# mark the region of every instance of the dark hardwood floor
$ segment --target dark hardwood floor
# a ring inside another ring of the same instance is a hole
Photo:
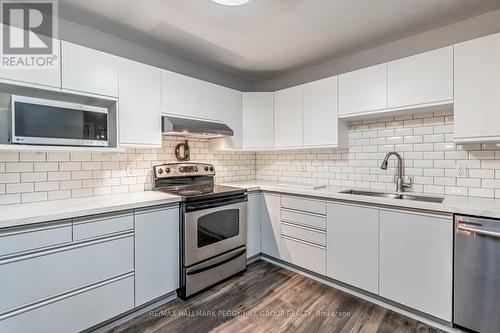
[[[343,292],[264,261],[260,261],[250,264],[246,273],[229,280],[187,301],[178,299],[155,310],[133,319],[109,331],[114,333],[123,332],[171,333],[176,332],[188,333],[195,332],[263,332],[267,333],[282,332],[408,332],[442,332],[420,322],[406,317]]]

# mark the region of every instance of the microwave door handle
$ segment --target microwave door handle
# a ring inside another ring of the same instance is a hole
[[[461,225],[460,225],[456,228],[459,230],[461,230],[471,232],[482,235],[487,236],[498,238],[500,238],[500,232],[490,231],[478,228],[468,227]]]

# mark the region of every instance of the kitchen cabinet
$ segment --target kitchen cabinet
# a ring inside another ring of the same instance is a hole
[[[302,128],[302,86],[296,86],[275,92],[275,146],[278,148],[301,147],[303,143]]]
[[[445,102],[452,103],[453,97],[453,47],[451,46],[434,50],[387,63],[388,97],[388,107],[391,108],[428,103]]]
[[[50,90],[61,90],[61,72],[60,41],[55,39],[53,45],[54,49],[54,54],[58,56],[54,61],[59,63],[56,66],[44,69],[40,68],[30,69],[32,68],[9,68],[5,66],[0,66],[0,81],[4,83],[19,85]],[[15,29],[17,28],[9,27],[9,29]],[[2,27],[2,28],[6,29],[8,28]]]
[[[85,93],[95,94],[114,97],[118,97],[118,57],[96,50],[67,42],[62,41],[62,89]]]
[[[379,213],[378,209],[345,204],[328,203],[328,215],[327,232],[328,237],[327,246],[327,275],[335,279],[376,294],[378,293],[379,229]]]
[[[500,88],[500,45],[500,33],[456,44],[454,50],[454,87],[455,91],[454,102],[454,133],[455,141],[460,143],[475,142],[500,142],[500,136]]]
[[[387,210],[380,210],[380,235],[379,292],[381,296],[431,315],[451,322],[452,306],[453,222],[451,216],[442,216]]]
[[[323,146],[345,144],[347,140],[347,132],[344,123],[339,124],[338,116],[337,97],[337,76],[335,76],[302,85],[303,93],[302,91],[303,125],[303,146]]]
[[[135,307],[139,306],[171,292],[175,290],[179,287],[179,211],[178,207],[163,207],[163,208],[136,210],[135,219]]]
[[[134,282],[133,274],[127,275],[86,288],[78,290],[53,300],[45,305],[28,308],[0,320],[0,332],[32,333],[75,332],[80,332],[100,323],[133,309],[134,305],[134,298],[133,294]]]
[[[118,109],[119,127],[120,131],[119,136],[121,145],[126,146],[137,146],[141,147],[154,146],[161,146],[162,142],[161,129],[161,70],[153,67],[136,62],[124,59],[120,59],[119,66],[119,100]]]
[[[280,231],[280,221],[281,197],[278,195],[267,193],[263,193],[261,197],[261,251],[262,253],[275,258],[280,258],[280,241],[281,236]]]
[[[339,103],[339,115],[342,116],[365,113],[372,111],[381,110],[387,108],[387,64],[382,64],[365,68],[355,71],[339,75],[338,79]]]
[[[243,148],[255,149],[258,148],[274,148],[274,94],[271,92],[244,92],[242,96],[242,112],[243,134]]]
[[[251,192],[248,194],[247,211],[247,258],[249,258],[259,254],[261,251],[261,196],[259,192]]]

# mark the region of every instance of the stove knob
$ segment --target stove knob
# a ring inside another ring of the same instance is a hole
[[[210,167],[210,171],[213,172],[214,171],[214,167]]]
[[[196,172],[198,172],[198,169],[195,165],[194,170]]]
[[[170,168],[166,168],[165,172],[166,170],[166,173],[170,173],[171,171],[171,169]]]
[[[157,172],[159,172],[157,173],[161,175],[164,171],[163,169],[159,168]]]
[[[206,171],[210,170],[209,169],[208,166],[205,166],[204,169]]]

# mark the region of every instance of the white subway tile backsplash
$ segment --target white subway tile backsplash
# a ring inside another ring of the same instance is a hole
[[[22,193],[21,195],[21,199],[22,203],[38,202],[43,201],[47,201],[48,199],[48,193],[46,192],[33,192],[31,193]]]
[[[70,199],[71,197],[71,191],[69,190],[61,190],[59,191],[52,191],[48,192],[48,200],[55,200]]]
[[[22,173],[21,176],[21,182],[42,182],[47,180],[47,173],[43,172],[40,172],[36,173]]]
[[[62,152],[50,152],[48,153],[47,154],[47,161],[52,162],[50,161],[59,162],[70,161],[70,153]]]
[[[21,177],[20,173],[0,173],[0,183],[3,184],[14,183],[18,183],[21,181]]]
[[[55,181],[70,180],[71,178],[71,172],[66,171],[64,172],[48,172],[48,181]]]
[[[41,191],[52,191],[59,190],[59,182],[55,181],[51,182],[39,182],[35,183],[35,190],[36,192]]]
[[[19,193],[34,192],[34,184],[32,183],[16,183],[12,184],[6,184],[6,193],[8,194]]]
[[[37,172],[59,171],[59,166],[57,162],[41,162],[39,163],[34,163],[34,171]]]
[[[22,162],[22,163],[16,162],[18,163],[6,163],[5,171],[8,172],[33,172],[34,168],[33,163]]]
[[[20,155],[20,161],[23,162],[28,162],[45,161],[46,159],[46,153],[44,152],[21,152]]]

